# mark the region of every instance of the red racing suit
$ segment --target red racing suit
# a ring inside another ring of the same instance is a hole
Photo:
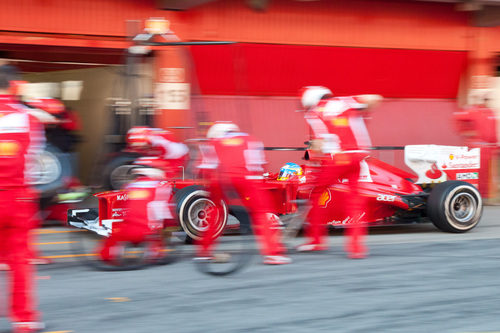
[[[33,267],[28,263],[31,257],[29,232],[37,222],[38,206],[37,193],[28,185],[30,169],[38,155],[42,151],[45,140],[42,126],[36,119],[27,113],[25,107],[18,103],[13,96],[1,95],[0,100],[0,251],[10,268],[11,317],[13,322],[33,322],[38,320],[38,315],[35,310],[34,283],[34,276]]]
[[[113,222],[111,235],[106,239],[100,252],[103,260],[113,260],[113,255],[111,249],[120,242],[130,242],[136,244],[145,241],[148,236],[153,234],[164,227],[166,223],[176,223],[172,211],[172,187],[170,183],[156,180],[146,177],[140,177],[125,188],[127,196],[126,212],[122,222]],[[161,238],[151,244],[157,249],[161,248]]]
[[[366,232],[366,225],[359,222],[363,207],[363,200],[359,193],[358,183],[361,161],[369,155],[367,150],[372,145],[363,119],[358,110],[367,108],[354,97],[334,97],[320,102],[316,107],[306,112],[305,119],[311,130],[314,139],[320,145],[316,149],[316,154],[311,154],[311,159],[321,166],[315,181],[315,186],[311,195],[312,206],[309,217],[310,227],[306,230],[312,244],[323,244],[327,230],[324,209],[328,209],[321,204],[321,197],[328,187],[337,182],[347,179],[350,188],[349,195],[343,204],[352,220],[351,226],[347,228],[349,239],[345,246],[348,253],[362,254],[366,251],[363,244],[363,237]]]
[[[201,163],[198,167],[205,170],[209,181],[209,189],[213,202],[220,203],[223,199],[226,203],[235,202],[232,193],[238,194],[240,203],[248,212],[263,255],[281,255],[284,248],[280,242],[279,230],[273,227],[267,215],[270,211],[271,196],[264,188],[263,167],[265,160],[262,143],[255,140],[245,133],[232,133],[226,134],[223,138],[212,139],[207,143],[200,146],[202,157]],[[213,245],[212,236],[217,229],[216,221],[209,221],[209,226],[207,231],[200,241],[202,256],[209,255]]]

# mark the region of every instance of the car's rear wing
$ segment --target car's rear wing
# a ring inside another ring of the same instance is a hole
[[[479,173],[481,165],[480,160],[480,148],[475,148],[469,149],[469,147],[463,146],[422,145],[407,145],[404,150],[405,164],[417,174],[418,178],[416,184],[426,184],[439,183],[448,180],[460,180],[468,182],[477,187],[479,183]]]

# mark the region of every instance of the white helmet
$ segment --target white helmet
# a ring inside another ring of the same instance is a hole
[[[321,86],[308,86],[303,88],[303,92],[301,98],[302,106],[306,109],[316,106],[320,100],[326,97],[333,96],[332,92],[328,88]]]
[[[239,127],[235,124],[231,122],[224,122],[220,121],[222,122],[217,122],[209,128],[208,132],[207,133],[207,138],[211,139],[220,138],[224,137],[227,133],[234,131],[240,131]]]

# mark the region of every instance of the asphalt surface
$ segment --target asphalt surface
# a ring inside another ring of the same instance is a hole
[[[70,257],[68,231],[61,227],[40,229],[36,242],[44,255],[54,259],[54,264],[38,268],[37,279],[40,308],[47,326],[46,332],[118,332],[122,333],[157,332],[453,332],[500,332],[500,221],[500,207],[486,207],[482,221],[477,228],[465,234],[449,234],[438,231],[430,224],[373,228],[367,238],[371,256],[364,260],[348,260],[343,252],[341,232],[335,231],[330,236],[330,249],[327,253],[307,254],[292,254],[294,264],[283,266],[265,266],[260,263],[260,258],[256,256],[250,266],[237,274],[226,277],[210,277],[197,272],[187,258],[171,265],[151,267],[139,271],[119,272],[99,272],[81,265],[80,258]],[[0,318],[0,333],[9,332],[9,322],[4,318]],[[0,278],[0,290],[5,290],[5,280]],[[5,316],[5,304],[1,304],[0,310]]]

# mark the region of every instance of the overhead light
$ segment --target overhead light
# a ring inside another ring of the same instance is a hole
[[[145,21],[145,31],[150,34],[153,35],[162,35],[168,33],[170,24],[168,20],[166,20],[163,18],[151,18]]]

